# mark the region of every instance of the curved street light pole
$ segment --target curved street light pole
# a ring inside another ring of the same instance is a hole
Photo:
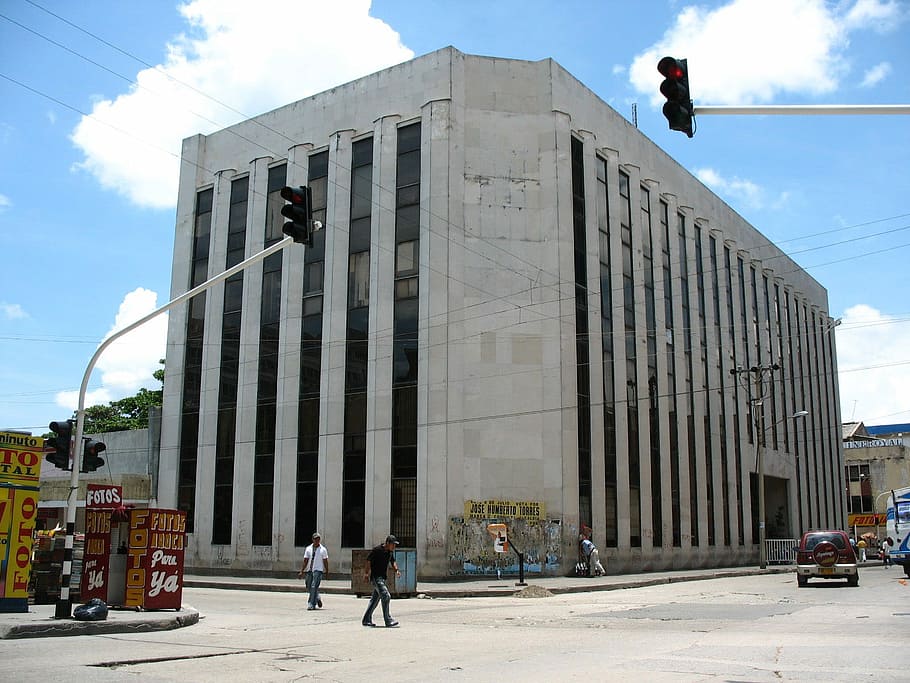
[[[55,618],[71,618],[70,586],[77,505],[77,496],[79,488],[80,460],[79,446],[83,435],[85,416],[85,400],[89,379],[96,363],[105,349],[116,340],[134,330],[159,315],[218,284],[247,267],[264,259],[270,255],[283,249],[294,241],[290,236],[281,240],[173,299],[164,305],[129,325],[113,333],[101,343],[90,360],[84,374],[79,393],[76,415],[76,425],[71,443],[71,451],[73,455],[71,477],[67,508],[66,534],[60,593],[55,609]]]

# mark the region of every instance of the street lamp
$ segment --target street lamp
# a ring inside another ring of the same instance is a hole
[[[758,511],[759,533],[759,545],[760,555],[759,568],[764,569],[767,565],[767,558],[765,518],[765,492],[763,448],[766,429],[761,430],[761,418],[759,413],[753,409],[755,425],[756,466],[758,478]],[[788,419],[804,418],[810,414],[807,410],[801,410],[788,417],[782,419],[769,426],[769,428],[781,423]],[[753,406],[762,407],[762,399],[753,401]]]

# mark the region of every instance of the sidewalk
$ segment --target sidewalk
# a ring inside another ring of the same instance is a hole
[[[105,621],[90,622],[54,618],[55,605],[30,605],[27,613],[0,613],[0,639],[64,636],[169,630],[197,624],[200,612],[185,604],[180,611],[137,611],[129,609],[111,609]],[[545,589],[554,594],[615,590],[651,586],[677,582],[794,572],[793,565],[773,565],[763,569],[748,567],[701,569],[604,576],[594,578],[525,576],[525,584]],[[517,577],[480,576],[475,578],[461,578],[450,580],[418,581],[416,594],[432,598],[508,597],[526,588],[517,584]],[[216,576],[186,574],[183,587],[305,593],[306,589],[302,580],[292,578]],[[353,594],[349,577],[323,579],[320,589],[324,594]],[[871,566],[871,561],[862,566]]]

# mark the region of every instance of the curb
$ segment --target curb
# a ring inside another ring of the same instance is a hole
[[[637,578],[608,583],[597,583],[563,586],[544,585],[552,594],[566,594],[630,589],[684,582],[794,572],[793,565],[781,565],[763,569],[713,570],[698,574]],[[211,580],[194,578],[185,580],[184,587],[215,589],[304,593],[308,592],[302,585],[278,584],[263,582],[233,582],[229,580]],[[415,594],[433,598],[464,598],[509,597],[526,587],[492,588],[488,587],[475,589],[463,587],[451,588],[424,585],[418,585]],[[327,586],[324,582],[319,591],[324,594],[349,595],[357,594],[352,589],[335,586]],[[534,583],[532,579],[528,585],[543,585]]]
[[[194,608],[184,605],[180,611],[164,617],[153,617],[147,612],[129,614],[129,618],[118,618],[115,611],[110,611],[108,620],[99,621],[58,620],[53,618],[28,623],[0,625],[0,640],[9,639],[87,635],[100,635],[118,633],[136,633],[171,630],[197,624],[201,614]],[[112,614],[115,618],[109,619]]]

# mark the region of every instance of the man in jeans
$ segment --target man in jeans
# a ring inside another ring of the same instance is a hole
[[[363,626],[370,627],[376,626],[372,620],[372,615],[376,607],[381,601],[384,621],[387,628],[397,627],[399,623],[392,618],[389,612],[390,593],[386,584],[386,574],[389,564],[395,570],[397,578],[401,576],[393,551],[399,543],[395,536],[389,534],[383,544],[375,546],[368,555],[364,576],[370,580],[373,589],[367,609],[362,619]]]
[[[324,573],[328,573],[328,554],[326,548],[321,545],[321,535],[317,532],[312,535],[312,544],[305,549],[302,567],[298,576],[306,578],[306,584],[309,591],[308,605],[307,610],[314,610],[323,606],[319,589]]]

